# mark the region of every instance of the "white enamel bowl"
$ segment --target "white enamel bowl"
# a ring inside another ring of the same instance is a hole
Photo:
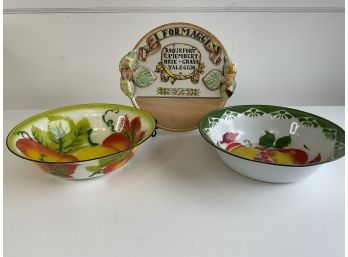
[[[334,161],[344,156],[345,147],[344,142],[345,133],[343,129],[331,122],[321,117],[302,111],[278,106],[258,105],[241,105],[228,107],[213,111],[202,118],[199,125],[200,132],[204,139],[216,148],[219,156],[223,162],[235,171],[245,176],[261,181],[281,183],[297,181],[311,174],[322,165],[328,162]]]

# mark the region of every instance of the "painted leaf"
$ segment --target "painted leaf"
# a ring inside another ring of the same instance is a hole
[[[82,118],[74,127],[75,130],[73,131],[69,134],[64,137],[64,150],[69,153],[74,152],[80,148],[82,146],[87,143],[89,138],[89,134],[88,132],[90,128],[90,126],[89,122],[86,118]],[[74,122],[71,120],[70,118],[70,122]]]
[[[211,70],[203,79],[203,81],[206,87],[212,90],[215,90],[219,88],[221,83],[223,79],[223,76],[220,71],[216,70]]]
[[[251,108],[243,113],[245,116],[254,118],[255,117],[260,117],[266,114],[262,111],[255,108]]]
[[[37,141],[43,145],[47,147],[49,146],[50,140],[46,132],[45,132],[39,128],[35,126],[32,126],[31,131],[34,138]]]
[[[275,144],[275,148],[283,148],[288,146],[291,142],[291,137],[289,136],[285,136],[277,139]]]
[[[101,167],[99,166],[87,166],[86,169],[87,171],[95,173],[96,172],[97,172],[101,171]]]
[[[266,148],[272,147],[275,140],[275,135],[269,132],[270,131],[265,131],[266,134],[264,136],[260,137],[259,141],[259,145],[260,145]]]
[[[125,151],[127,152],[124,152],[110,156],[105,157],[100,159],[99,162],[99,166],[102,167],[103,167],[114,162],[122,160],[126,154],[127,153],[130,151]]]
[[[90,127],[87,117],[82,119],[76,124],[70,117],[54,116],[49,116],[48,131],[44,131],[34,126],[32,128],[32,132],[33,136],[37,141],[46,146],[50,149],[54,150],[60,153],[71,153],[76,151],[83,145],[88,142],[88,131]]]
[[[100,159],[99,161],[99,165],[102,167],[114,162],[121,160],[122,160],[123,156],[123,154],[113,154],[115,155],[105,157]]]
[[[148,68],[144,67],[139,67],[134,73],[134,81],[138,87],[146,87],[150,85],[156,80],[156,76],[154,75],[153,71]]]
[[[125,68],[125,69],[130,68],[132,70],[134,70],[136,68],[137,64],[137,52],[138,51],[134,50],[125,55],[121,60],[119,65],[119,69],[120,71]]]
[[[62,138],[70,132],[70,128],[69,124],[66,120],[62,119],[58,120],[54,120],[49,122],[48,125],[49,132],[53,135],[55,139],[59,139]]]
[[[300,117],[299,120],[302,124],[302,125],[310,127],[318,127],[319,125],[318,123],[314,118],[310,117]]]
[[[238,118],[239,113],[228,110],[226,110],[224,114],[221,117],[222,120],[232,120],[236,118],[237,116]]]
[[[284,110],[280,110],[276,111],[269,114],[271,115],[275,118],[280,119],[290,119],[294,117],[288,112]]]
[[[326,137],[330,140],[335,140],[336,138],[337,130],[335,129],[327,128],[323,128],[323,132]]]

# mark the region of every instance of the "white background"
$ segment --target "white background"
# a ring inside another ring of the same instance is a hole
[[[119,89],[118,62],[123,55],[130,50],[145,33],[163,23],[181,21],[194,23],[211,31],[223,44],[238,66],[237,89],[234,95],[227,104],[260,103],[282,105],[344,105],[344,1],[338,1],[217,1],[155,1],[66,1],[18,0],[4,2],[4,109],[25,109],[30,108],[43,109],[79,103],[100,102],[131,104]]]

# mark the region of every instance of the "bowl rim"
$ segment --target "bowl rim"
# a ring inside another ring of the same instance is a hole
[[[335,158],[331,159],[327,159],[327,160],[314,163],[300,164],[288,165],[290,164],[285,164],[269,163],[251,159],[240,156],[229,152],[213,143],[207,134],[203,130],[203,122],[213,114],[220,111],[227,110],[238,107],[249,107],[251,108],[264,107],[281,108],[287,110],[299,112],[321,119],[328,123],[329,123],[339,130],[345,135],[345,132],[343,128],[331,121],[322,117],[308,112],[293,108],[275,105],[255,104],[246,104],[244,105],[240,105],[226,106],[212,111],[203,116],[200,121],[198,127],[201,135],[206,141],[217,149],[229,155],[252,162],[268,165],[280,166],[285,167],[305,167],[319,165],[330,162],[335,161],[345,156],[344,153]]]
[[[6,145],[8,150],[13,154],[23,159],[34,162],[42,164],[58,165],[59,164],[71,164],[82,163],[96,160],[108,157],[128,151],[138,146],[148,140],[154,133],[157,127],[157,122],[155,118],[149,113],[140,109],[133,107],[125,105],[108,103],[87,103],[81,104],[70,105],[54,108],[37,114],[25,119],[19,123],[13,128],[11,129],[6,138]],[[67,111],[86,110],[89,108],[87,107],[95,108],[110,107],[115,108],[119,108],[125,110],[129,110],[133,112],[141,113],[151,126],[150,132],[146,138],[145,136],[142,140],[128,148],[114,153],[94,158],[83,160],[73,161],[57,162],[53,162],[43,161],[27,158],[29,157],[19,155],[18,153],[14,151],[10,145],[11,140],[14,139],[14,131],[20,127],[26,125],[42,118],[43,115],[52,114],[59,112]]]

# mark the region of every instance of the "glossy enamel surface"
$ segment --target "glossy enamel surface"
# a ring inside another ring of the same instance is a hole
[[[83,179],[101,176],[119,168],[128,162],[133,156],[138,146],[151,136],[154,131],[156,123],[153,117],[147,113],[132,107],[112,104],[87,104],[64,107],[39,114],[24,121],[15,127],[9,134],[6,142],[10,151],[16,155],[27,160],[35,162],[45,171],[51,174],[72,179]]]
[[[201,120],[199,128],[202,135],[209,143],[216,147],[219,155],[226,164],[236,171],[244,175],[260,180],[272,182],[286,182],[295,181],[312,173],[320,164],[335,160],[344,156],[344,130],[328,120],[312,114],[297,110],[278,106],[256,105],[244,105],[223,108],[209,113]]]

